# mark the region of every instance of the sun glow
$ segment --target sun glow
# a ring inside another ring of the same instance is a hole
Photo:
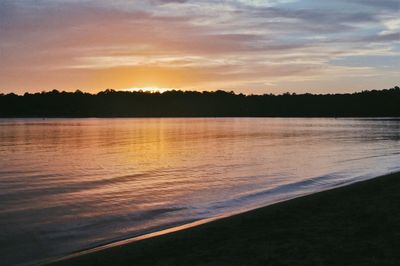
[[[136,92],[142,91],[142,92],[159,93],[164,93],[164,92],[173,90],[176,88],[169,88],[151,87],[132,87],[134,88],[129,88],[125,89],[125,91]]]

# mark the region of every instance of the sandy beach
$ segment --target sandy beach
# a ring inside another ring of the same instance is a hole
[[[400,173],[397,173],[310,195],[265,207],[184,230],[67,259],[50,264],[54,266],[69,265],[398,265],[400,261],[400,217],[399,213],[400,203]]]

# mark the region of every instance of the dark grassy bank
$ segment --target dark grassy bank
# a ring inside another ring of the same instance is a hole
[[[56,91],[31,94],[27,93],[22,96],[12,94],[0,95],[0,117],[377,117],[400,116],[400,88],[396,87],[388,90],[378,90],[349,94],[340,94],[318,95],[309,94],[257,95],[245,95],[222,91],[211,92],[181,91],[170,91],[163,93],[128,92],[107,90],[96,94],[83,93],[79,91],[74,93]]]
[[[400,265],[400,173],[386,176],[340,188],[311,195],[266,207],[185,230],[109,249],[60,262],[52,265],[191,265],[354,265]]]

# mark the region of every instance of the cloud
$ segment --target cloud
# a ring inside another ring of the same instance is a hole
[[[18,89],[22,87],[34,90],[51,88],[55,86],[65,89],[88,88],[101,89],[107,87],[119,88],[144,86],[152,80],[163,87],[194,88],[210,89],[225,88],[249,89],[249,84],[265,85],[265,90],[281,87],[296,91],[296,82],[315,88],[326,82],[338,89],[357,87],[361,78],[387,75],[387,81],[381,83],[383,88],[398,81],[394,76],[399,65],[393,65],[389,68],[374,64],[372,55],[399,56],[399,38],[398,1],[363,1],[359,0],[319,2],[311,0],[222,0],[218,1],[204,0],[157,0],[137,1],[117,0],[113,1],[99,0],[23,0],[15,1],[5,0],[0,2],[0,88]],[[355,55],[364,57],[363,66],[356,66],[345,59]],[[347,78],[341,83],[331,81],[333,74]]]
[[[380,1],[372,0],[350,0],[350,2],[358,3],[358,4],[362,5],[371,6],[377,8],[381,8],[398,11],[400,10],[400,2],[396,0],[378,0]]]

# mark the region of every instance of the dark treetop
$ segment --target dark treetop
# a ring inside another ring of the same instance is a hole
[[[44,92],[32,94],[26,92],[22,97],[15,94],[0,94],[0,117],[265,117],[371,117],[400,116],[400,88],[396,86],[395,88],[383,90],[364,91],[359,93],[318,95],[309,94],[257,95],[236,94],[232,92],[218,91],[214,92],[178,91],[170,91],[163,93],[133,92],[127,92],[108,90],[94,94],[84,93],[80,91],[73,92],[61,92],[54,90],[50,92]]]

